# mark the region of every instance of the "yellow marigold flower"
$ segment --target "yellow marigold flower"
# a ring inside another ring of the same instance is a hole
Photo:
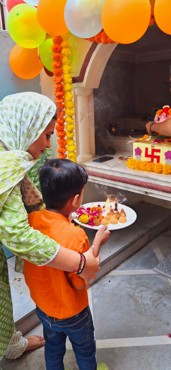
[[[70,116],[66,116],[65,121],[70,124],[73,124],[74,122],[74,118]]]
[[[75,108],[74,107],[74,102],[70,100],[71,101],[66,101],[65,103],[65,107],[69,109]]]
[[[76,151],[76,145],[67,145],[67,150],[68,152],[72,152]]]
[[[67,140],[67,145],[74,145],[75,143],[73,139],[72,138]]]
[[[74,114],[74,109],[68,109],[66,106],[65,112],[67,116],[73,116]]]
[[[74,152],[70,152],[72,153],[68,153],[68,159],[73,160],[71,161],[76,162],[76,153]]]
[[[83,214],[84,215],[80,215],[78,218],[78,220],[82,223],[87,224],[89,222],[89,218],[88,214]]]
[[[69,47],[66,47],[62,49],[62,55],[66,56],[66,57],[70,58],[71,54],[71,51]]]
[[[68,132],[72,132],[73,131],[75,127],[74,128],[74,124],[67,124],[66,127],[66,131]]]
[[[65,83],[64,85],[64,89],[65,93],[67,91],[72,91],[72,85],[69,83]]]
[[[72,78],[69,73],[65,73],[63,76],[64,83],[67,83],[72,84]]]
[[[65,94],[65,98],[66,104],[65,105],[71,101],[73,96],[71,92],[66,92]],[[69,106],[68,108],[70,108]]]
[[[71,66],[67,65],[63,65],[63,70],[64,74],[66,73],[68,73],[66,74],[71,73]]]
[[[62,42],[62,48],[65,49],[63,48],[68,48],[69,45],[67,39],[65,39],[65,35]]]
[[[68,132],[67,130],[66,135],[67,139],[70,139],[74,138],[74,132]]]
[[[64,56],[62,59],[62,64],[65,65],[70,66],[71,62],[70,63],[70,59],[67,59],[69,58]]]

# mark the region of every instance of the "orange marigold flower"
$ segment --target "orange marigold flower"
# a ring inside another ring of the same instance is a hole
[[[63,154],[66,152],[66,148],[60,148],[62,147],[58,148],[58,152],[60,153],[64,153]]]
[[[58,145],[60,145],[60,147],[66,147],[66,145],[67,141],[63,138],[59,138],[58,141]]]
[[[53,44],[52,49],[52,51],[56,53],[60,53],[62,50],[62,45],[58,44]]]
[[[55,36],[53,39],[54,44],[61,44],[62,42],[62,37],[60,36]]]
[[[154,172],[158,173],[162,173],[163,168],[162,164],[158,163],[155,163],[154,166]]]
[[[163,165],[163,172],[161,173],[166,174],[171,174],[171,166],[169,165]]]
[[[58,158],[63,159],[67,158],[66,157],[66,155],[62,153],[59,153],[58,156]]]

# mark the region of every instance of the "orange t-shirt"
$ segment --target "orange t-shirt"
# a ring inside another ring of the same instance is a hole
[[[37,266],[25,260],[24,263],[24,273],[26,282],[30,290],[31,296],[37,306],[45,313],[49,316],[61,319],[65,319],[73,316],[81,312],[88,304],[88,299],[87,290],[83,279],[74,273],[69,273],[46,266]],[[89,247],[89,241],[83,229],[74,225],[65,217],[57,213],[43,209],[43,210],[30,213],[29,216],[29,223],[33,228],[38,230],[56,241],[64,247],[80,252],[85,252]]]

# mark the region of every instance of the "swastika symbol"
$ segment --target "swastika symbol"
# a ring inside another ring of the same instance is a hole
[[[161,150],[159,149],[152,148],[150,152],[148,147],[146,147],[145,150],[145,158],[149,158],[151,162],[158,163],[160,162],[160,154]]]

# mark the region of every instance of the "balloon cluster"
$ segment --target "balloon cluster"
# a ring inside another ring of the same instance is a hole
[[[142,37],[150,24],[151,14],[154,10],[154,17],[158,26],[162,31],[171,35],[171,0],[70,0],[7,0],[8,17],[7,26],[10,35],[16,44],[11,51],[9,60],[11,68],[16,75],[22,78],[27,79],[33,78],[39,74],[43,66],[49,71],[53,72],[52,50],[53,36],[62,36],[70,32],[77,37],[85,39],[91,39],[103,31],[109,41],[125,44],[133,43]]]
[[[12,49],[9,56],[9,63],[12,70],[17,76],[23,79],[31,79],[37,76],[41,71],[43,66],[47,72],[53,72],[52,48],[54,35],[62,35],[67,33],[68,31],[64,18],[64,8],[66,4],[66,0],[61,0],[57,4],[56,0],[46,0],[48,1],[40,0],[7,0],[8,17],[7,22],[7,28],[10,36],[16,44]]]

